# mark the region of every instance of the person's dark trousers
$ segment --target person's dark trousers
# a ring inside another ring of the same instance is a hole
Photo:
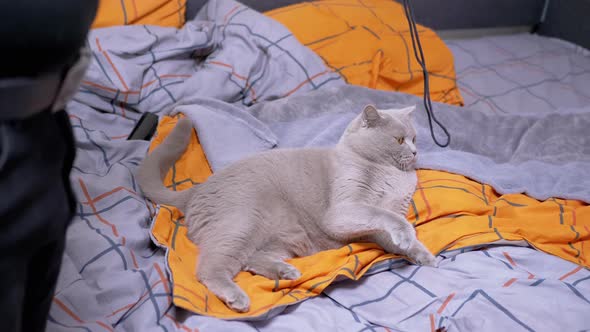
[[[63,253],[67,226],[71,219],[76,203],[70,187],[69,176],[75,152],[71,126],[66,111],[52,112],[44,106],[35,109],[22,109],[17,105],[27,105],[27,97],[13,95],[5,89],[0,99],[0,332],[44,332],[54,293]],[[0,63],[0,90],[20,80],[37,80],[55,73],[63,79],[80,57],[80,50],[86,42],[87,33],[94,19],[98,5],[98,0],[17,0],[13,1],[0,1],[0,52],[2,56]],[[47,96],[47,85],[40,89],[38,84],[23,94],[38,105],[43,95]],[[68,99],[56,97],[54,107],[62,107]],[[76,83],[66,84],[61,86],[75,87]]]
[[[70,186],[69,175],[74,158],[75,149],[70,122],[65,111],[54,113],[44,111],[25,119],[17,120],[0,121],[0,319],[2,330],[7,332],[20,331],[34,332],[44,331],[48,312],[51,305],[64,247],[66,229],[75,209],[75,199]]]

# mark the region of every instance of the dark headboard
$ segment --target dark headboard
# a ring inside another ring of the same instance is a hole
[[[545,20],[540,27],[539,32],[544,35],[551,36],[564,39],[590,49],[590,21],[587,16],[590,15],[590,0],[552,0],[549,4]]]
[[[545,0],[429,0],[411,0],[414,10],[417,22],[428,27],[438,30],[461,29],[491,28],[517,26],[531,26],[539,21]]]
[[[531,26],[538,22],[545,0],[415,0],[411,0],[414,9],[417,22],[426,26],[436,29],[462,29],[485,28],[513,26]],[[266,11],[296,3],[305,2],[301,0],[240,0],[243,4],[260,11]],[[192,18],[207,0],[187,0],[187,18]]]

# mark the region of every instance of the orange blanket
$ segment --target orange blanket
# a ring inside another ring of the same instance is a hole
[[[541,202],[520,194],[499,196],[491,188],[458,175],[435,171],[418,170],[419,183],[407,217],[416,227],[419,238],[433,253],[503,240],[524,240],[538,249],[586,267],[590,267],[590,207],[579,202],[554,199]],[[251,311],[242,314],[233,312],[196,280],[195,272],[199,248],[187,238],[185,223],[180,212],[171,206],[161,206],[152,228],[153,239],[167,248],[167,261],[173,280],[174,304],[193,312],[223,318],[240,318],[260,316],[275,308],[294,303],[319,294],[338,276],[357,279],[378,262],[396,257],[385,253],[374,244],[352,244],[341,249],[322,252],[312,256],[289,260],[304,274],[298,281],[275,281],[241,271],[235,280],[251,296]],[[165,181],[166,185],[181,190],[203,181],[211,174],[206,157],[194,133],[189,148],[168,175]],[[174,126],[177,120],[169,117],[164,117],[158,127],[158,136],[153,140],[150,149],[158,145]]]
[[[422,70],[414,56],[407,20],[402,6],[391,0],[323,0],[297,4],[267,12],[267,15],[277,20],[290,29],[298,40],[321,56],[327,65],[342,75],[348,83],[383,90],[390,90],[422,95],[424,91]],[[455,81],[454,59],[451,52],[440,38],[430,29],[417,25],[430,79],[431,100],[462,106],[462,99]]]

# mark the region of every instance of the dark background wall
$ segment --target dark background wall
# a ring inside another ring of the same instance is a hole
[[[552,36],[567,40],[590,49],[590,0],[551,0],[548,8],[546,20],[540,27],[539,32],[544,35]]]

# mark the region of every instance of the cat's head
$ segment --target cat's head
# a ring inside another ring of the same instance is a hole
[[[392,165],[402,170],[413,170],[416,158],[416,131],[412,122],[411,115],[416,106],[414,106],[398,109],[390,109],[378,110],[374,105],[368,105],[363,110],[349,125],[339,142],[339,146],[347,149],[370,161],[386,165]]]

